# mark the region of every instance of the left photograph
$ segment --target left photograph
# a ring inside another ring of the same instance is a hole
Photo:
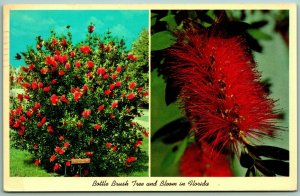
[[[57,177],[130,176],[149,176],[149,43],[149,10],[11,10],[9,14],[9,66],[9,101],[9,122],[10,126],[9,135],[9,146],[4,147],[9,151],[9,161],[10,177]]]

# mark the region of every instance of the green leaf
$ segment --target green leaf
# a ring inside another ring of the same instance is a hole
[[[288,150],[277,147],[271,146],[262,145],[254,146],[248,145],[247,148],[250,152],[256,156],[263,156],[275,159],[282,160],[289,160],[289,152]]]
[[[272,40],[272,36],[271,36],[268,34],[264,33],[264,32],[257,29],[248,29],[248,33],[254,38],[258,40]]]
[[[157,20],[157,17],[151,17],[151,27],[155,25]]]
[[[254,161],[252,157],[243,150],[241,153],[240,162],[241,166],[246,168],[250,168],[254,165]]]
[[[151,51],[155,51],[165,49],[173,45],[176,41],[175,37],[168,31],[163,31],[156,33],[151,36]]]
[[[282,161],[278,160],[258,160],[255,162],[257,162],[261,165],[266,168],[273,173],[283,176],[289,176],[289,163],[287,162]]]
[[[163,171],[167,170],[170,166],[171,165],[173,165],[176,155],[174,152],[171,152],[166,155],[164,159],[161,166],[161,170]]]
[[[171,15],[168,15],[160,19],[160,21],[166,22],[168,24],[168,28],[171,29],[169,30],[176,29],[177,25],[175,18],[175,15],[169,14]]]
[[[186,137],[180,144],[177,151],[176,150],[176,155],[174,161],[174,163],[177,163],[180,159],[184,153],[186,148],[188,144],[188,137]]]

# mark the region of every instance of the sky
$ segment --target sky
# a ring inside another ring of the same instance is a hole
[[[55,30],[58,35],[67,33],[66,28],[67,24],[71,26],[70,30],[73,36],[73,42],[76,43],[83,40],[87,32],[87,28],[91,22],[95,25],[95,32],[102,35],[109,30],[113,33],[111,34],[120,38],[124,38],[128,49],[130,49],[132,42],[137,39],[139,34],[144,28],[148,28],[148,23],[149,19],[148,14],[148,10],[14,10],[10,12],[10,65],[17,67],[25,64],[23,60],[15,60],[16,53],[25,52],[28,46],[35,46],[36,42],[36,38],[39,34],[45,39],[49,38],[51,30]]]

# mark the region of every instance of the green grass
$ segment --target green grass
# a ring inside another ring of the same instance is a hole
[[[19,150],[20,149],[11,148],[10,151],[10,176],[13,177],[50,177],[55,175],[52,173],[48,173],[44,170],[42,168],[38,167],[33,164],[33,160],[31,154],[25,151]]]
[[[52,177],[56,175],[53,173],[48,173],[40,167],[35,166],[33,163],[33,158],[31,154],[26,151],[24,151],[11,147],[10,150],[10,176],[13,177]],[[142,109],[143,111],[143,116],[136,118],[135,121],[146,128],[149,132],[149,121],[148,119],[149,115],[149,111],[146,109]],[[146,163],[145,165],[147,169],[138,172],[134,172],[126,176],[137,176],[135,177],[144,176],[149,176],[148,168],[150,163]],[[149,157],[149,148],[148,150],[149,142],[149,137],[144,137],[143,143],[141,146],[142,151],[144,151]]]

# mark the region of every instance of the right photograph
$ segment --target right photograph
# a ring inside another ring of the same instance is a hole
[[[289,10],[151,10],[151,176],[214,177],[290,176],[289,153],[289,90],[289,19]]]

